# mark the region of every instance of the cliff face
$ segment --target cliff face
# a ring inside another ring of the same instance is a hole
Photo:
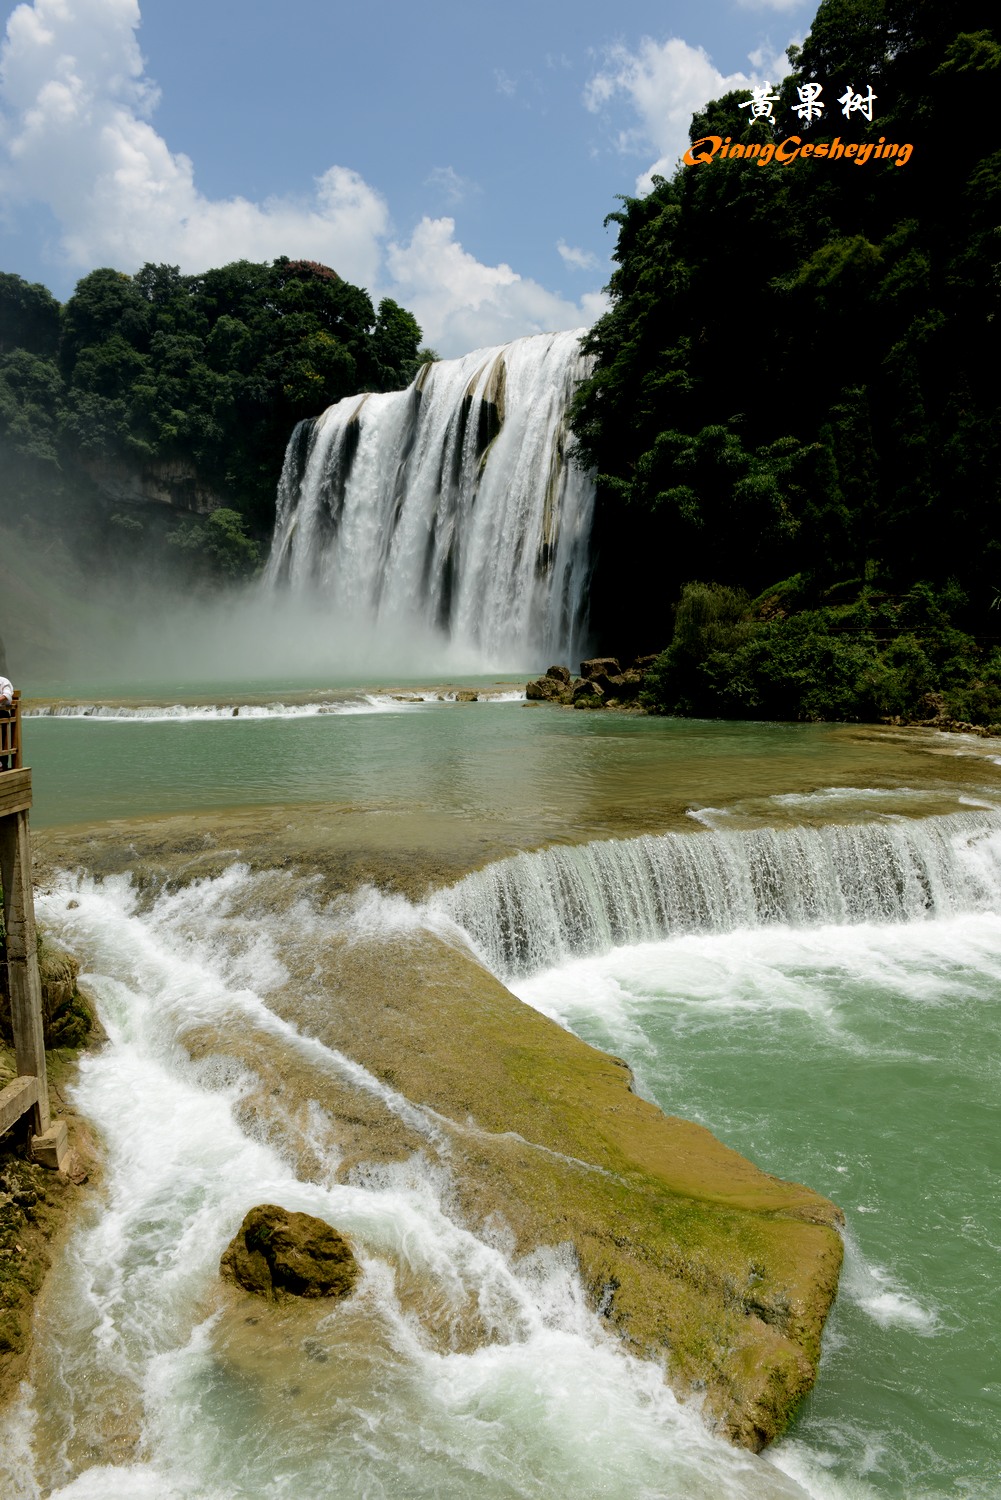
[[[228,502],[225,497],[211,488],[202,480],[191,462],[180,458],[134,463],[118,458],[80,458],[81,467],[103,499],[115,505],[164,505],[204,515]]]

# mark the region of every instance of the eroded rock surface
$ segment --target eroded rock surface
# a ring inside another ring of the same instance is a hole
[[[351,1294],[359,1272],[353,1252],[342,1236],[324,1221],[304,1213],[288,1211],[276,1205],[263,1205],[250,1209],[219,1263],[222,1274],[251,1293],[277,1301],[286,1295],[305,1298],[342,1298]]]

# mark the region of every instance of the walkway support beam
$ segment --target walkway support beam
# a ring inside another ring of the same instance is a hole
[[[0,817],[0,880],[2,884],[12,1024],[18,1076],[36,1078],[38,1082],[37,1098],[32,1108],[33,1133],[40,1137],[48,1131],[50,1124],[42,1013],[42,997],[37,955],[37,940],[34,915],[28,812],[22,810]]]

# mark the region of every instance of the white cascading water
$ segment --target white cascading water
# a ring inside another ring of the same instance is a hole
[[[324,597],[334,617],[389,639],[406,639],[415,633],[441,647],[454,640],[485,670],[538,669],[542,660],[576,661],[586,646],[586,592],[593,499],[593,481],[574,463],[565,410],[577,382],[589,372],[576,331],[523,338],[503,346],[424,366],[407,391],[345,398],[292,434],[279,487],[275,529],[265,584]]]
[[[984,811],[859,825],[692,833],[551,849],[493,864],[417,906],[370,891],[330,907],[302,891],[290,910],[286,874],[231,869],[177,891],[146,898],[125,878],[63,880],[38,900],[46,929],[83,958],[110,1042],[83,1060],[74,1103],[101,1133],[105,1157],[102,1214],[78,1226],[52,1286],[33,1382],[0,1431],[0,1489],[18,1500],[112,1500],[353,1495],[545,1500],[558,1493],[617,1500],[855,1500],[876,1495],[866,1482],[842,1484],[803,1438],[780,1445],[771,1464],[719,1443],[667,1391],[658,1367],[627,1358],[587,1309],[571,1260],[554,1249],[520,1262],[452,1217],[448,1159],[433,1115],[272,1011],[268,997],[283,988],[306,946],[339,935],[391,935],[428,925],[443,936],[459,920],[497,973],[536,970],[564,956],[675,933],[767,929],[770,948],[809,933],[811,953],[822,923],[856,923],[855,961],[876,975],[887,959],[881,929],[912,947],[962,913],[982,913],[1001,899],[1001,816]],[[218,1256],[248,1207],[264,1200],[317,1214],[348,1232],[364,1270],[357,1298],[285,1347],[239,1340],[239,1325],[225,1324],[215,1302]],[[337,1129],[321,1107],[274,1094],[278,1136],[250,1124],[240,1105],[256,1082],[225,1044],[228,1035],[274,1047],[377,1098],[426,1143],[409,1161],[338,1177]],[[396,1277],[408,1266],[456,1310],[473,1303],[487,1316],[487,1339],[472,1351],[433,1342],[400,1300]],[[845,1293],[877,1326],[933,1333],[936,1318],[850,1247]],[[283,1144],[306,1142],[318,1169],[304,1181]],[[560,1013],[567,1005],[544,974],[532,1002]],[[207,1028],[216,1040],[204,1056],[192,1055],[185,1040]],[[615,975],[645,961],[643,949],[620,950]]]
[[[448,1150],[437,1151],[436,1117],[390,1090],[353,1061],[282,1021],[267,1005],[306,923],[314,942],[346,929],[397,931],[428,917],[402,900],[370,896],[339,912],[318,903],[263,914],[287,878],[236,867],[146,904],[127,878],[65,880],[41,897],[38,911],[48,930],[84,957],[109,1043],[83,1059],[74,1102],[101,1134],[104,1156],[101,1214],[81,1223],[53,1281],[34,1384],[0,1428],[0,1492],[18,1500],[212,1500],[413,1496],[415,1500],[545,1500],[557,1494],[608,1500],[805,1500],[807,1492],[759,1458],[721,1443],[666,1388],[660,1366],[628,1357],[587,1306],[571,1253],[556,1247],[519,1260],[452,1218]],[[223,1329],[215,1300],[219,1255],[249,1206],[264,1200],[319,1215],[348,1233],[362,1265],[362,1281],[352,1302],[274,1340]],[[222,1037],[233,1028],[352,1083],[416,1129],[427,1147],[408,1161],[338,1176],[337,1131],[319,1106],[300,1114],[292,1098],[273,1100],[284,1125],[276,1142],[242,1122],[239,1103],[254,1081],[223,1049]],[[473,1303],[487,1325],[486,1341],[471,1351],[434,1341],[399,1300],[398,1279],[404,1269],[439,1289],[439,1323]],[[320,1168],[309,1182],[298,1177],[282,1142],[307,1140]],[[212,1027],[218,1043],[198,1061],[182,1042],[193,1027]]]
[[[1001,818],[987,811],[908,821],[651,836],[553,847],[490,864],[432,897],[431,906],[463,927],[489,968],[502,977],[532,973],[574,957],[671,936],[785,924],[792,926],[912,921],[996,908],[1001,897]]]

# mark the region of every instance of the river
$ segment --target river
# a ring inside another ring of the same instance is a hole
[[[524,705],[511,680],[470,681],[480,702],[439,701],[456,684],[379,682],[285,691],[220,684],[138,698],[49,699],[25,725],[45,929],[80,957],[109,1041],[84,1059],[73,1102],[103,1141],[105,1174],[43,1297],[31,1381],[5,1432],[3,1492],[19,1497],[548,1497],[672,1500],[998,1496],[998,1093],[1001,1032],[1001,745],[991,741],[822,726],[684,722]],[[760,1459],[719,1442],[666,1388],[659,1367],[625,1355],[587,1306],[565,1246],[514,1259],[502,1233],[475,1234],[462,1219],[428,1117],[326,1041],[315,954],[326,941],[413,944],[459,925],[494,972],[531,1006],[631,1063],[639,1090],[666,1110],[701,1122],[768,1171],[809,1184],[844,1207],[846,1262],[817,1381],[788,1434]],[[288,1314],[281,1338],[264,1345],[256,1322],[228,1319],[214,1302],[219,1255],[248,1207],[268,1200],[321,1214],[349,1234],[363,1267],[360,1293],[334,1316]],[[389,1114],[420,1148],[395,1161],[345,1138],[312,1083],[324,1075],[371,1106],[373,1144]],[[289,991],[313,997],[292,1013]]]

